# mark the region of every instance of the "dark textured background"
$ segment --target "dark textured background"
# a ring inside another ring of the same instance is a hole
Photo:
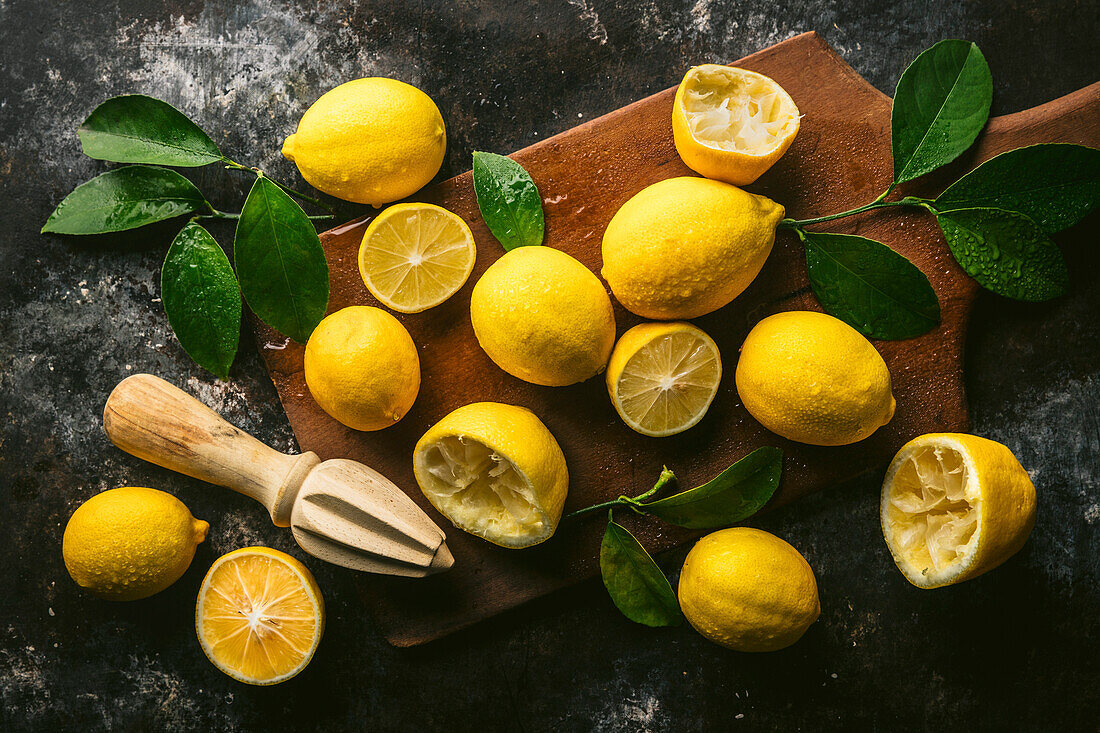
[[[924,593],[909,586],[893,566],[877,528],[877,476],[822,494],[753,522],[793,542],[815,567],[823,615],[798,645],[770,656],[738,655],[709,644],[688,628],[654,631],[627,623],[595,582],[419,650],[390,649],[364,614],[349,572],[307,560],[324,590],[329,610],[327,634],[311,666],[295,680],[273,689],[248,688],[222,675],[206,661],[193,635],[193,605],[198,583],[214,557],[246,544],[265,544],[303,556],[249,499],[153,468],[110,447],[100,427],[101,406],[112,385],[130,373],[149,370],[186,387],[237,424],[284,451],[296,446],[249,336],[228,383],[219,383],[189,362],[169,331],[158,297],[158,271],[172,227],[111,239],[77,240],[36,234],[52,208],[73,186],[105,169],[80,154],[74,129],[107,96],[136,90],[165,98],[196,119],[229,155],[300,183],[296,170],[278,155],[281,141],[314,98],[344,80],[367,75],[395,76],[423,88],[438,102],[448,125],[449,149],[441,178],[463,171],[473,148],[507,153],[677,82],[690,63],[732,60],[802,31],[817,30],[869,81],[887,93],[910,58],[938,39],[963,36],[980,44],[996,78],[995,114],[1042,103],[1095,81],[1100,60],[1100,10],[1096,2],[757,1],[625,0],[286,3],[274,1],[5,0],[0,6],[0,507],[0,729],[285,729],[604,731],[766,729],[1095,730],[1100,714],[1098,547],[1100,460],[1100,252],[1071,251],[1072,294],[1051,304],[1023,305],[984,295],[978,305],[966,354],[973,432],[1007,443],[1031,472],[1039,494],[1038,524],[1024,550],[998,571],[961,586]],[[63,525],[80,502],[100,491],[131,483],[174,492],[212,528],[187,575],[167,591],[142,603],[108,604],[84,594],[69,580],[59,556]],[[218,208],[236,211],[247,179],[212,167],[193,174]]]

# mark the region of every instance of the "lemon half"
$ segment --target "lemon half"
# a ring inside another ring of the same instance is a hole
[[[1008,448],[996,442],[972,435],[943,433],[920,436],[903,446],[888,468],[881,495],[880,516],[884,537],[898,567],[909,581],[920,588],[935,588],[971,579],[1001,564],[1021,548],[1034,526],[1036,514],[1036,493],[1029,476]]]
[[[414,475],[427,499],[458,528],[504,547],[519,548],[535,545],[549,538],[556,529],[568,490],[568,473],[563,453],[548,429],[531,411],[521,407],[497,403],[485,402],[467,405],[452,412],[426,432],[414,449]]]
[[[476,256],[475,240],[466,222],[456,214],[433,204],[410,203],[390,206],[377,216],[367,228],[359,250],[358,265],[364,283],[373,296],[389,308],[404,313],[417,313],[441,304],[457,292],[467,280],[473,268]]]
[[[676,149],[687,166],[704,176],[741,186],[752,183],[778,160],[791,145],[799,129],[800,119],[798,108],[787,92],[769,77],[743,69],[713,64],[692,67],[682,80],[674,99],[673,128]]]

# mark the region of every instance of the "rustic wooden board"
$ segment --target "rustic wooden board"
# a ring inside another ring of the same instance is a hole
[[[687,487],[705,481],[758,446],[775,445],[785,450],[785,473],[774,507],[884,465],[904,442],[927,431],[966,430],[967,414],[962,377],[962,351],[968,315],[978,288],[953,262],[932,218],[922,214],[881,211],[835,223],[824,230],[863,234],[888,243],[915,262],[927,275],[942,301],[943,325],[916,340],[876,343],[891,370],[898,407],[892,422],[861,443],[836,449],[793,444],[762,429],[740,405],[733,378],[737,351],[749,328],[763,317],[780,310],[820,309],[808,287],[802,250],[794,235],[781,234],[770,258],[754,284],[732,304],[696,322],[716,340],[725,358],[725,376],[717,399],[700,425],[673,438],[655,439],[634,434],[617,417],[600,378],[567,388],[538,387],[511,377],[495,366],[477,345],[468,316],[471,287],[503,251],[480,219],[469,172],[420,192],[416,199],[440,204],[468,220],[478,245],[477,264],[466,286],[446,303],[425,313],[400,317],[421,349],[422,387],[414,409],[396,426],[376,433],[355,432],[330,419],[311,399],[302,374],[303,349],[254,320],[259,345],[301,448],[327,458],[348,457],[376,468],[410,493],[445,530],[457,564],[450,572],[421,581],[362,576],[363,597],[375,606],[377,622],[393,644],[405,646],[423,643],[596,574],[601,517],[564,524],[549,542],[525,551],[506,551],[455,529],[422,498],[412,475],[411,456],[415,441],[437,420],[459,406],[483,399],[523,405],[535,411],[558,439],[567,457],[571,480],[567,511],[648,488],[666,463]],[[790,216],[801,218],[849,209],[875,197],[890,182],[890,99],[866,83],[816,34],[807,32],[735,63],[773,77],[792,95],[804,116],[797,140],[782,160],[750,189],[784,203]],[[617,208],[637,191],[658,180],[691,173],[674,152],[670,122],[673,94],[669,89],[513,154],[530,171],[545,200],[547,245],[564,250],[598,273],[602,232]],[[998,152],[1035,142],[1072,142],[1100,146],[1100,83],[1040,107],[993,120],[976,146],[948,170],[904,189],[906,193],[933,195],[952,179]],[[330,312],[354,304],[376,304],[359,279],[356,251],[368,220],[364,218],[322,234],[331,272]],[[624,518],[654,553],[680,546],[700,533]],[[619,334],[641,321],[615,304]]]

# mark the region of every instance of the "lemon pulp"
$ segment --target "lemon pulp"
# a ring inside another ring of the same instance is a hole
[[[740,69],[710,64],[693,68],[684,80],[685,90],[682,103],[692,136],[707,147],[758,155],[765,155],[775,150],[797,131],[798,111],[788,95],[770,78]]]

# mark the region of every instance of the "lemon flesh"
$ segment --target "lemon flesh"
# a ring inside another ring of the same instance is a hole
[[[705,332],[688,322],[640,324],[624,333],[613,351],[607,374],[608,390],[616,410],[630,428],[644,435],[655,437],[670,436],[684,431],[698,423],[706,413],[717,392],[722,373],[721,357],[717,346]]]
[[[1023,545],[1035,521],[1035,490],[1027,474],[1006,446],[975,436],[956,434],[931,434],[912,440],[900,450],[888,469],[883,486],[880,509],[883,533],[896,564],[909,581],[921,588],[935,588],[975,577],[1002,563]]]
[[[721,65],[707,64],[691,68],[682,80],[674,101],[673,126],[675,143],[680,156],[690,168],[705,176],[737,185],[746,185],[753,182],[779,159],[792,143],[798,131],[801,117],[794,101],[773,79],[754,72]]]
[[[295,676],[309,663],[321,639],[325,618],[323,600],[315,579],[304,565],[289,555],[269,548],[251,547],[230,552],[217,560],[209,570],[201,586],[196,607],[196,629],[204,654],[223,672],[240,681],[256,685],[276,684]]]
[[[499,545],[511,548],[527,547],[549,539],[556,529],[568,489],[568,474],[563,454],[555,439],[534,414],[524,408],[496,403],[474,403],[452,412],[428,431],[414,449],[414,475],[425,497],[458,528]]]
[[[404,313],[416,313],[443,303],[461,288],[472,271],[476,256],[475,242],[469,227],[461,217],[436,205],[414,203],[394,205],[386,209],[374,219],[364,234],[358,256],[359,271],[366,286],[373,296],[389,308]]]

